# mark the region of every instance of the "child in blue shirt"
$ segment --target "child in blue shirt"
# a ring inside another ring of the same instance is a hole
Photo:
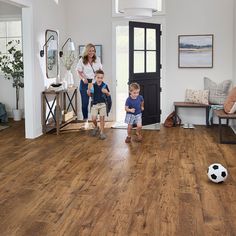
[[[96,136],[99,131],[99,129],[97,123],[97,117],[99,113],[100,123],[100,132],[99,139],[103,139],[102,140],[106,138],[106,135],[104,134],[105,118],[105,117],[107,113],[106,106],[106,102],[104,96],[105,93],[108,96],[110,96],[109,89],[107,85],[103,82],[104,76],[104,72],[101,70],[97,70],[95,73],[95,78],[96,82],[93,84],[89,84],[88,91],[88,95],[93,97],[92,98],[92,104],[91,111],[92,121],[94,125],[94,129],[92,131],[92,136]]]
[[[125,121],[128,125],[127,132],[128,136],[127,136],[125,141],[126,143],[130,143],[131,141],[131,133],[133,124],[137,124],[136,134],[137,136],[136,141],[141,142],[142,140],[141,130],[142,128],[142,112],[144,109],[144,100],[142,96],[140,94],[139,96],[140,88],[140,87],[138,83],[131,83],[129,87],[129,91],[130,95],[127,99],[125,105],[126,114]]]

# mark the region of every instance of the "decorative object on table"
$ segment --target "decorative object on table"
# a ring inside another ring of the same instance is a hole
[[[213,163],[215,164],[211,164],[208,168],[207,173],[208,177],[212,182],[216,183],[220,183],[224,182],[227,178],[228,174],[227,169],[222,165],[218,163]]]
[[[13,109],[13,117],[15,121],[17,121],[21,120],[21,111],[19,108],[19,103],[20,89],[24,87],[23,79],[24,75],[23,59],[23,55],[21,51],[21,50],[18,49],[19,43],[20,45],[20,40],[12,40],[7,43],[7,54],[0,54],[0,68],[3,73],[5,78],[9,80],[12,80],[12,86],[15,88],[16,92],[16,109]]]
[[[97,56],[100,58],[102,64],[102,45],[95,45],[96,55]],[[83,54],[85,46],[86,45],[79,45],[78,50],[78,58],[81,58]]]
[[[54,83],[49,86],[49,90],[54,91],[60,91],[64,89],[64,88],[62,83],[58,83],[56,84]]]
[[[65,90],[68,87],[73,87],[74,83],[73,75],[71,71],[72,66],[75,60],[75,55],[74,53],[75,49],[74,44],[71,39],[72,38],[68,38],[67,40],[62,47],[62,49],[60,52],[60,56],[63,64],[66,69],[65,77],[64,77],[62,82]],[[66,44],[67,44],[66,50],[64,52],[63,50]]]
[[[209,105],[209,100],[208,102],[209,94],[209,90],[198,90],[186,89],[185,98],[185,102],[190,102],[194,103],[201,104]]]
[[[204,77],[204,88],[205,90],[209,90],[209,103],[212,104],[220,104],[220,105],[224,104],[225,101],[228,95],[232,82],[231,80],[226,80],[220,83],[217,83],[211,80],[210,78]]]
[[[236,87],[234,87],[229,93],[224,103],[224,111],[229,114],[232,114],[236,112]]]
[[[205,35],[179,35],[178,38],[178,67],[181,68],[213,68],[213,34],[207,34]]]
[[[45,45],[44,43],[43,48],[40,52],[40,56],[43,57],[45,52],[46,58],[46,72],[47,78],[57,78],[59,70],[58,67],[58,34],[56,31],[52,30],[46,30],[45,35]]]

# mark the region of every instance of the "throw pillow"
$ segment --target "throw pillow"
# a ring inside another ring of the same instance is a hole
[[[189,102],[202,104],[209,105],[208,99],[209,95],[209,91],[207,90],[198,90],[186,89],[185,100],[185,102]]]
[[[225,112],[231,114],[235,112],[236,110],[236,87],[234,87],[230,92],[226,99],[225,103],[224,104],[224,108]]]
[[[204,88],[205,90],[209,90],[209,103],[214,104],[224,104],[225,100],[226,100],[229,90],[231,86],[232,81],[230,80],[226,80],[218,84],[213,81],[210,79],[206,77],[204,77]]]

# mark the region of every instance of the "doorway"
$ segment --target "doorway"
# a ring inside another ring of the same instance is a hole
[[[115,52],[114,50],[115,57],[116,85],[115,89],[116,93],[116,115],[115,119],[117,128],[125,128],[127,124],[124,124],[125,112],[124,108],[125,106],[125,101],[128,96],[128,84],[132,82],[138,82],[141,86],[141,93],[144,97],[145,101],[145,110],[143,117],[144,129],[160,129],[160,116],[161,112],[160,107],[160,69],[161,71],[160,62],[160,30],[161,24],[156,24],[137,22],[130,22],[128,23],[123,23],[115,25],[115,32],[114,30],[115,38]],[[140,48],[136,48],[142,44],[143,44]],[[139,33],[142,31],[141,36]]]
[[[33,32],[33,26],[32,22],[33,14],[32,3],[27,0],[3,0],[5,1],[0,0],[0,2],[4,2],[21,8],[22,12],[22,29],[23,41],[23,45],[24,77],[24,104],[25,126],[25,138],[35,138],[41,134],[41,130],[36,130],[35,113],[35,109],[34,99],[28,99],[34,97],[34,93],[35,81],[31,78],[34,78],[34,63]]]

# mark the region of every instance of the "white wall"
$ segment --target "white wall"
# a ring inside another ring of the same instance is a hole
[[[228,0],[224,1],[218,0],[201,0],[197,1],[189,0],[181,0],[175,1],[171,0],[167,0],[167,13],[166,17],[167,27],[167,57],[166,80],[166,87],[167,95],[165,99],[166,101],[166,107],[164,108],[167,114],[173,109],[172,105],[174,101],[184,101],[185,88],[199,89],[203,89],[203,77],[206,76],[217,82],[227,79],[233,80],[233,42],[233,0]],[[178,35],[183,34],[206,34],[214,34],[214,65],[212,69],[178,69],[178,56],[177,52],[178,46]],[[204,114],[204,110],[188,110],[184,109],[181,114],[184,122],[191,122],[197,124],[203,124],[205,120]]]
[[[0,2],[0,17],[5,16],[10,16],[21,15],[21,8],[8,4],[9,3]]]
[[[59,35],[59,49],[66,38],[66,30],[65,7],[66,3],[62,0],[35,0],[32,2],[33,12],[33,17],[32,21],[33,27],[33,32],[34,64],[34,76],[32,80],[34,91],[32,91],[33,97],[28,99],[33,99],[34,109],[34,113],[32,116],[32,120],[28,121],[34,123],[34,132],[33,137],[36,137],[42,134],[41,117],[41,92],[51,83],[56,81],[56,79],[47,79],[46,74],[45,57],[41,58],[39,53],[43,46],[45,42],[45,30],[49,29],[58,31]]]
[[[164,34],[164,39],[162,53],[166,61],[165,75],[162,79],[163,94],[162,95],[162,122],[173,109],[173,101],[184,101],[185,88],[199,89],[203,89],[203,77],[206,76],[217,82],[227,79],[233,79],[233,4],[234,0],[228,0],[224,1],[218,0],[201,0],[197,1],[189,0],[180,0],[176,1],[170,0],[166,0],[166,17],[165,15],[166,26]],[[77,44],[85,44],[89,42],[103,45],[104,68],[109,82],[115,82],[115,77],[112,73],[112,44],[111,40],[112,36],[112,21],[120,20],[111,16],[111,0],[94,1],[91,5],[91,1],[73,0],[68,0],[67,9],[67,34],[72,37]],[[214,67],[211,69],[178,69],[178,34],[214,34]],[[191,122],[197,124],[205,124],[205,110],[199,110],[181,110],[181,115],[184,122]],[[160,22],[160,17],[155,17],[145,22]]]
[[[98,44],[102,44],[103,56],[103,66],[105,73],[105,78],[111,89],[112,85],[112,81],[115,81],[115,77],[112,73],[112,26],[111,7],[112,1],[110,0],[89,1],[79,0],[67,0],[66,10],[67,16],[67,36],[72,38],[78,48],[78,45],[84,45],[88,43]],[[77,85],[79,82],[79,78],[74,68],[74,75]],[[81,107],[79,102],[80,119],[81,117]]]

